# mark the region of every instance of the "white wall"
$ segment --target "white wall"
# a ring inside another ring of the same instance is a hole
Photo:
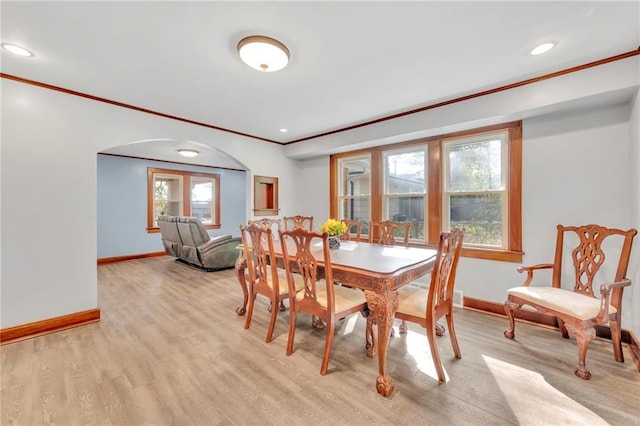
[[[640,90],[636,94],[632,102],[631,112],[629,121],[630,125],[630,153],[629,157],[630,179],[631,186],[629,197],[631,201],[631,225],[640,231]],[[623,327],[628,327],[633,330],[636,337],[640,337],[640,235],[635,238],[628,275],[632,281],[632,285],[630,289],[626,289],[625,292],[630,294],[631,308],[624,312]],[[627,313],[631,315],[631,322],[627,321]]]
[[[284,213],[296,211],[298,189],[295,162],[284,157],[282,147],[230,134],[226,137],[213,137],[213,130],[137,112],[9,80],[2,78],[2,116],[1,201],[3,209],[0,239],[2,257],[0,329],[100,307],[97,292],[97,237],[96,154],[108,148],[136,141],[161,138],[199,141],[226,152],[244,163],[250,171],[246,181],[252,182],[252,173],[280,177],[280,204]],[[253,199],[247,182],[247,218]]]

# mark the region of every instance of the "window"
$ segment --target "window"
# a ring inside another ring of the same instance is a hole
[[[412,245],[436,247],[441,231],[457,227],[465,228],[464,256],[488,259],[518,262],[522,259],[521,240],[521,122],[513,122],[480,129],[432,137],[350,153],[331,155],[331,216],[368,221],[390,220],[411,222],[410,240]]]
[[[339,217],[358,221],[362,221],[366,224],[370,220],[371,188],[371,162],[370,155],[362,155],[338,160],[337,164],[339,185],[338,190],[338,203],[340,211]],[[362,232],[367,233],[368,226],[364,226]]]
[[[459,227],[465,229],[464,242],[469,245],[491,248],[508,249],[508,214],[506,210],[508,203],[507,180],[508,170],[507,166],[508,152],[507,144],[508,132],[500,132],[467,138],[457,138],[443,141],[444,186],[443,191],[443,228],[448,229]]]
[[[424,241],[425,231],[426,192],[425,177],[427,170],[426,157],[426,146],[395,151],[388,151],[383,153],[384,159],[384,170],[383,219],[399,222],[411,221],[410,238]]]
[[[148,207],[147,228],[149,232],[158,232],[158,227],[156,219],[159,215],[190,216],[198,218],[209,229],[219,228],[219,196],[220,178],[218,174],[208,174],[166,169],[148,168]]]

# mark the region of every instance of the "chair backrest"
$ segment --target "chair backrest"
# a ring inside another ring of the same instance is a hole
[[[361,237],[361,233],[363,222],[354,220],[346,219],[341,219],[347,226],[347,231],[339,237],[343,240],[354,240],[358,241]]]
[[[326,312],[334,311],[334,295],[333,278],[327,232],[322,233],[311,231],[299,227],[293,229],[280,232],[280,237],[290,296],[296,294],[293,276],[294,271],[302,277],[304,284],[304,293],[302,298],[298,297],[297,303],[300,307],[300,311],[313,312],[322,318]],[[318,259],[320,255],[324,261],[324,281],[319,281],[318,268]],[[322,250],[314,249],[314,243],[322,240]],[[318,299],[319,291],[326,295],[326,300]]]
[[[175,243],[182,244],[182,241],[178,232],[177,226],[178,216],[158,216],[157,221],[163,239],[174,242]]]
[[[277,219],[261,218],[263,219],[249,220],[248,223],[251,224],[256,224],[263,228],[267,228],[271,229],[274,236],[277,235],[281,228],[282,221],[281,219]]]
[[[272,289],[275,294],[279,294],[279,282],[277,272],[277,266],[276,262],[269,262],[269,256],[273,256],[274,250],[274,245],[272,232],[271,228],[259,226],[259,224],[253,223],[246,225],[240,225],[240,227],[247,265],[247,269],[250,281],[254,287],[260,286],[264,289],[268,288],[269,274],[271,274]],[[277,307],[272,307],[272,309],[277,309]]]
[[[411,222],[398,222],[387,220],[379,222],[369,221],[369,227],[368,232],[369,238],[369,242],[385,245],[396,245],[400,244],[408,247]],[[403,235],[401,240],[397,239],[396,234],[398,230],[403,230]]]
[[[561,288],[562,266],[564,256],[566,233],[575,233],[578,238],[577,245],[569,248],[575,275],[575,279],[573,291],[579,293],[596,297],[593,290],[594,279],[605,261],[605,252],[603,248],[603,242],[611,237],[617,236],[621,238],[620,253],[616,269],[615,277],[611,277],[611,282],[616,282],[626,278],[627,270],[629,262],[633,239],[638,230],[632,229],[626,231],[592,224],[581,226],[557,226],[557,236],[552,277],[552,286]],[[622,289],[616,288],[612,292],[611,304],[619,309]]]
[[[211,239],[203,223],[198,219],[194,217],[178,217],[178,230],[183,243],[188,246],[197,247]]]
[[[283,216],[284,225],[284,229],[287,230],[294,229],[300,227],[309,230],[313,230],[313,216],[306,216],[297,215],[293,216]]]
[[[437,311],[438,306],[444,305],[450,307],[453,303],[453,296],[457,266],[461,251],[464,235],[464,230],[456,228],[448,232],[442,232],[440,235],[437,254],[433,270],[431,274],[431,280],[428,292],[427,303],[427,314]]]

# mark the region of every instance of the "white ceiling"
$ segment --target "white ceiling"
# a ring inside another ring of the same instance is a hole
[[[405,111],[638,49],[640,42],[640,1],[564,2],[462,2],[458,1],[438,2],[340,2],[212,2],[23,2],[1,1],[1,40],[29,48],[36,56],[22,59],[2,50],[2,73],[24,78],[270,140],[285,143]],[[282,41],[291,51],[291,61],[284,70],[273,73],[260,73],[241,63],[235,48],[239,39],[252,34],[268,35]],[[125,147],[135,155],[158,159],[162,155],[148,151],[150,144],[141,143]],[[558,44],[550,53],[534,57],[528,53],[533,47],[548,40]],[[229,137],[230,133],[221,131],[217,138]],[[175,141],[165,141],[166,147],[175,147]]]

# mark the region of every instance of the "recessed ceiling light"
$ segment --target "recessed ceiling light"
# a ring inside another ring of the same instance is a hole
[[[189,158],[198,156],[199,154],[200,153],[196,150],[190,149],[179,149],[178,152],[181,155],[185,157],[189,157]]]
[[[555,45],[554,43],[544,43],[534,48],[530,53],[532,55],[539,55],[547,52],[551,50]]]
[[[285,133],[289,130],[285,128],[281,128],[279,131],[283,133]]]
[[[2,48],[3,48],[16,55],[26,57],[30,57],[34,55],[28,50],[22,47],[12,44],[7,43],[3,43],[1,44]]]

